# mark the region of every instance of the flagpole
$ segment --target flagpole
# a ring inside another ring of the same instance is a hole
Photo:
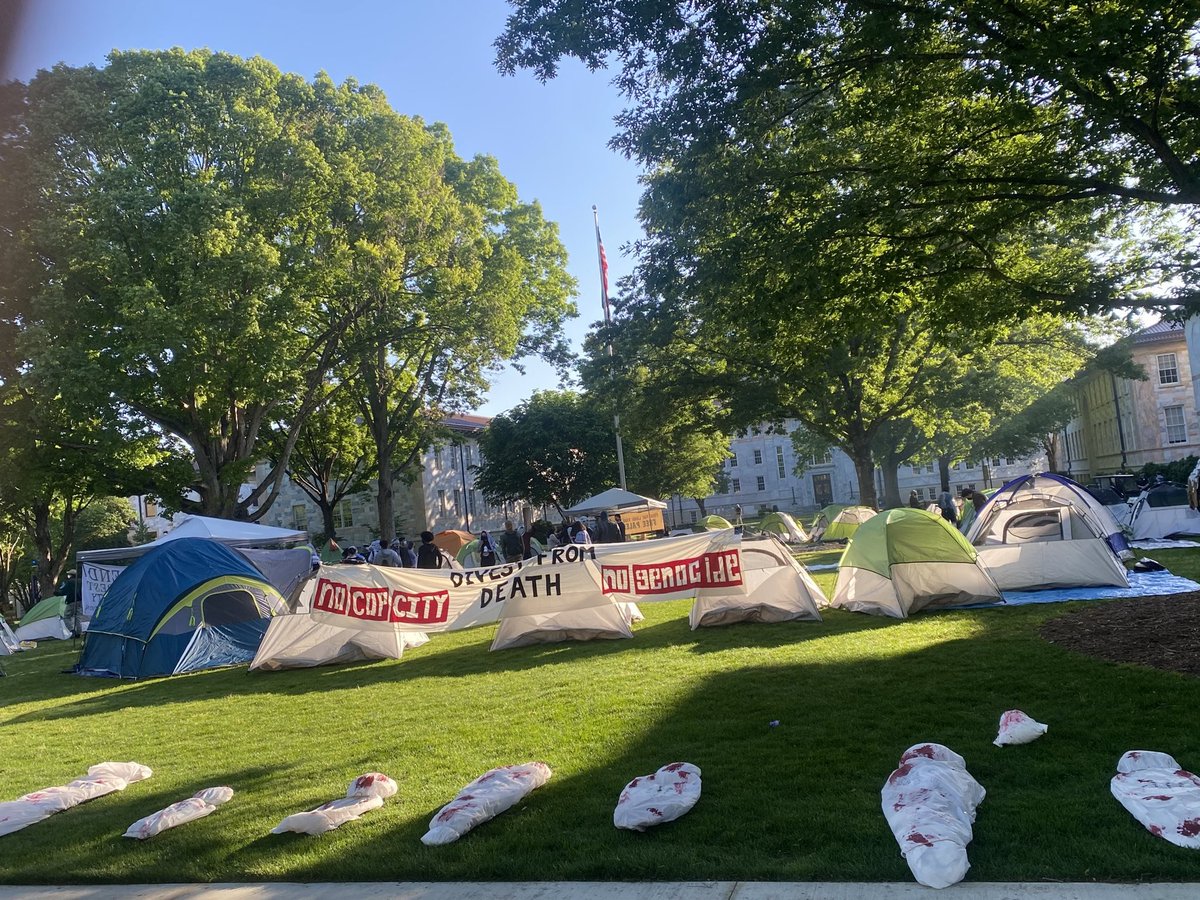
[[[607,279],[607,261],[600,234],[597,206],[593,204],[592,208],[596,235],[601,284],[601,295],[605,325],[611,327],[611,319]],[[615,434],[618,464],[619,484],[622,490],[627,490],[625,467],[621,434],[619,413],[614,413],[614,430]],[[613,348],[610,340],[607,345],[608,354],[610,358],[610,376],[613,368]]]

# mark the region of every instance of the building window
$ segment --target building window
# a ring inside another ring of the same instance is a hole
[[[756,477],[756,489],[759,491],[764,491],[766,486],[765,483],[765,477],[760,475]]]
[[[1182,406],[1164,407],[1164,412],[1167,431],[1167,443],[1172,444],[1186,443],[1188,439],[1185,419]]]
[[[927,490],[928,500],[933,501],[936,499],[937,491],[937,487],[929,487]]]
[[[812,465],[816,466],[832,464],[832,457],[830,451],[826,451],[823,456],[813,455],[811,458]]]
[[[729,456],[727,461],[730,468],[737,467],[738,461],[736,453],[731,453]]]
[[[1000,458],[992,458],[991,463],[992,467],[998,467],[1002,464]]]
[[[145,500],[145,517],[153,517],[158,515],[158,508],[156,502],[151,500]]]
[[[784,458],[784,449],[781,445],[776,447],[777,474],[781,481],[786,479],[786,470]]]
[[[438,506],[440,514],[444,516],[448,514],[448,503],[446,490],[442,489],[438,489]]]
[[[353,526],[352,505],[350,499],[345,499],[334,506],[333,513],[333,521],[336,529],[348,528]]]
[[[754,465],[761,465],[763,461],[763,457],[761,449],[753,449],[753,457]]]
[[[307,530],[308,524],[308,510],[306,505],[301,503],[292,505],[292,527],[296,530]]]
[[[698,520],[698,510],[689,510],[690,519],[690,523],[695,524]]]
[[[1006,466],[1012,466],[1016,464],[1016,459],[1009,457],[1005,459]]]
[[[454,514],[461,517],[462,513],[462,501],[460,489],[454,489]]]
[[[741,492],[741,484],[740,479],[736,478],[731,480],[731,493],[737,494]]]
[[[1159,385],[1167,385],[1178,384],[1180,380],[1176,354],[1171,353],[1157,355],[1157,362]]]

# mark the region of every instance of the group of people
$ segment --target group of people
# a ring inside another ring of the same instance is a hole
[[[400,535],[385,545],[378,539],[371,542],[363,553],[355,546],[347,546],[343,552],[341,562],[345,564],[369,564],[385,567],[440,568],[448,564],[441,551],[433,542],[434,534],[428,531],[423,531],[420,536],[421,544],[416,548],[411,541]]]
[[[937,500],[938,511],[941,517],[957,528],[960,524],[960,509],[953,496],[949,491],[942,491]],[[960,491],[961,501],[970,501],[973,511],[977,512],[987,501],[987,497],[981,492],[971,487],[963,487]],[[915,489],[910,492],[908,504],[910,508],[926,509],[926,504],[921,501],[918,493]]]
[[[449,566],[449,559],[433,542],[433,532],[425,531],[420,534],[421,543],[417,548],[402,535],[385,545],[376,539],[363,552],[353,545],[344,549],[341,562],[347,564],[369,564],[386,567],[441,568]],[[611,517],[603,511],[592,525],[581,520],[565,521],[548,535],[546,542],[548,549],[570,544],[621,543],[627,540],[626,527],[619,513]],[[501,534],[494,538],[486,529],[479,532],[478,547],[481,567],[517,562],[535,555],[532,530],[528,529],[518,532],[513,521],[508,519]]]

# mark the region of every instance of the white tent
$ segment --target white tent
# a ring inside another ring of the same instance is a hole
[[[0,656],[10,655],[22,649],[19,640],[13,632],[7,621],[0,615]]]
[[[808,573],[794,558],[779,538],[771,533],[758,536],[742,536],[741,559],[746,588],[745,597],[696,598],[689,615],[689,624],[692,629],[743,622],[771,623],[795,620],[821,621],[818,606],[827,603],[825,595]]]
[[[515,609],[518,601],[510,600],[500,621],[490,649],[499,650],[545,643],[586,640],[632,638],[631,620],[633,611],[640,620],[641,616],[635,604],[609,602],[584,608],[555,609],[552,603],[522,603],[524,615],[507,615],[510,608]]]
[[[623,489],[615,487],[583,500],[564,511],[574,515],[595,515],[604,511],[630,509],[666,509],[668,504]]]
[[[1200,513],[1190,507],[1187,490],[1184,486],[1166,482],[1152,487],[1142,492],[1130,510],[1128,521],[1133,540],[1154,540],[1166,538],[1173,535],[1200,535]]]
[[[154,541],[139,546],[82,551],[76,557],[81,562],[104,562],[136,559],[169,541],[187,537],[208,538],[233,548],[264,547],[306,542],[310,539],[306,532],[225,519],[192,515],[185,515],[178,518],[172,530]]]
[[[973,523],[966,537],[978,550],[979,560],[1003,591],[1085,586],[1128,586],[1127,573],[1117,554],[1126,542],[1110,512],[1076,483],[1059,475],[1041,474],[1018,477],[996,493]]]
[[[429,636],[420,632],[379,631],[341,627],[314,621],[309,614],[309,605],[316,582],[314,577],[302,588],[297,610],[294,614],[273,617],[249,668],[271,671],[377,659],[399,659],[405,649],[412,649],[429,642]]]

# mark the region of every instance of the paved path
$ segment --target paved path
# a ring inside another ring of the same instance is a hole
[[[346,883],[300,884],[278,883],[250,884],[180,884],[51,887],[0,886],[0,900],[260,900],[457,900],[717,900],[912,900],[945,897],[954,900],[1194,900],[1200,896],[1200,884],[985,883],[965,883],[937,892],[913,883],[783,883],[730,881],[682,883],[546,882],[502,883]]]

